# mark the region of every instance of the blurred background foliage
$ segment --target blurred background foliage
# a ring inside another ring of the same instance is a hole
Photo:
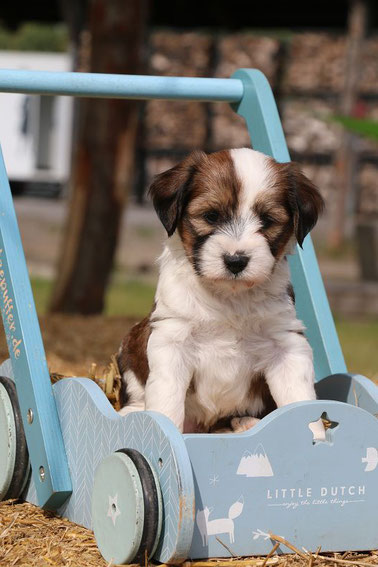
[[[350,116],[333,116],[332,119],[335,122],[340,124],[348,131],[361,136],[365,137],[374,141],[378,142],[378,121],[374,120],[365,119],[357,118]]]
[[[67,27],[64,23],[48,24],[37,22],[24,22],[15,30],[11,30],[0,24],[0,50],[34,51],[47,52],[67,52],[69,44],[69,36]]]

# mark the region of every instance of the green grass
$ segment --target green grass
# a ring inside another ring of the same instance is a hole
[[[152,306],[155,292],[155,286],[149,283],[133,280],[113,283],[108,290],[105,301],[105,315],[110,316],[126,316],[138,318],[142,318],[148,314]],[[41,315],[45,314],[48,309],[49,300],[52,289],[52,281],[41,278],[32,278],[31,280],[37,312]]]
[[[378,378],[378,319],[370,319],[354,320],[338,317],[336,317],[336,326],[349,373],[358,373],[377,380]]]
[[[129,280],[129,281],[113,283],[110,287],[107,294],[106,301],[105,314],[110,316],[117,315],[126,315],[131,317],[142,318],[149,313],[153,304],[155,291],[155,286],[141,281]]]
[[[367,318],[357,320],[336,316],[336,326],[346,361],[348,370],[353,373],[359,373],[371,378],[378,379],[378,319]],[[155,286],[141,281],[129,280],[128,281],[116,282],[111,285],[107,293],[105,315],[110,316],[127,316],[141,319],[149,313],[154,300]],[[32,278],[32,285],[38,314],[43,314],[47,312],[49,296],[51,292],[52,285],[50,281],[39,278]]]
[[[50,280],[42,278],[31,278],[31,282],[34,298],[36,309],[38,314],[42,315],[47,312],[48,304],[52,288],[52,283]]]

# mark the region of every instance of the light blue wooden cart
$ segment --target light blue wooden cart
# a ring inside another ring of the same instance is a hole
[[[0,290],[2,315],[10,356],[0,369],[0,499],[20,497],[94,530],[101,554],[117,563],[144,560],[146,554],[159,562],[179,563],[188,558],[206,558],[216,556],[268,554],[272,547],[271,534],[276,534],[307,550],[364,550],[378,548],[377,512],[378,508],[378,398],[376,386],[363,377],[347,373],[310,237],[289,261],[296,295],[298,315],[305,323],[314,354],[319,400],[292,404],[274,411],[249,432],[232,435],[182,435],[164,415],[145,411],[120,418],[95,382],[84,378],[67,378],[51,386],[47,365],[5,167],[1,159],[0,168]],[[290,159],[272,92],[265,77],[257,70],[240,69],[229,79],[126,76],[0,70],[0,91],[9,92],[148,99],[153,98],[228,102],[246,121],[253,147],[284,163]],[[322,416],[330,421],[325,442],[314,442],[309,424]]]

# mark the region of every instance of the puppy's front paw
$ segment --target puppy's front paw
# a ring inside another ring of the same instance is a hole
[[[260,420],[260,419],[248,416],[243,416],[245,417],[236,417],[232,418],[231,423],[232,431],[238,433],[240,433],[248,430],[255,426]]]

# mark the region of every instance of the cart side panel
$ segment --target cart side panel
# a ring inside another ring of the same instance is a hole
[[[61,515],[76,523],[92,529],[91,509],[92,492],[95,472],[102,459],[119,449],[126,448],[136,449],[148,459],[158,475],[162,492],[164,516],[163,527],[159,545],[154,558],[162,562],[180,562],[186,558],[192,539],[194,523],[194,487],[191,467],[183,437],[170,420],[163,415],[152,412],[137,412],[121,417],[110,404],[105,395],[93,381],[85,378],[65,378],[56,383],[53,388],[63,435],[73,486],[72,498],[58,511]],[[32,482],[25,500],[34,503],[36,498],[34,482]],[[109,498],[114,497],[111,486],[109,486]]]
[[[196,492],[196,521],[190,558],[231,556],[224,544],[237,556],[268,554],[273,544],[270,533],[284,537],[296,546],[314,551],[319,546],[325,551],[376,549],[378,542],[378,534],[376,528],[378,501],[378,422],[374,416],[362,409],[338,402],[318,401],[294,404],[275,410],[250,431],[236,435],[186,435],[186,444],[192,465]],[[313,436],[308,423],[318,420],[324,411],[333,426],[328,430],[326,441],[313,443]],[[282,553],[289,551],[281,546]],[[356,518],[364,519],[360,524]]]

